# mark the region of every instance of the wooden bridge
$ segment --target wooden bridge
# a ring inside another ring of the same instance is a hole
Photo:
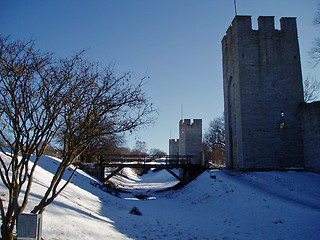
[[[121,170],[126,167],[131,168],[148,168],[165,169],[176,178],[180,181],[183,181],[183,179],[173,172],[171,169],[178,168],[182,168],[184,169],[191,165],[191,160],[196,156],[192,155],[104,155],[100,157],[100,161],[99,165],[101,169],[101,180],[106,181],[115,175]],[[105,176],[105,168],[117,168],[107,176]]]

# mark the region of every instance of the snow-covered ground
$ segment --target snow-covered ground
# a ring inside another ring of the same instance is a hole
[[[174,186],[180,182],[174,177],[166,170],[157,171],[153,169],[146,174],[142,176],[138,176],[131,168],[123,168],[120,173],[112,177],[110,181],[122,190],[137,194],[157,191],[167,189]],[[177,176],[178,174],[178,170],[173,170]],[[106,175],[110,173],[107,170]]]
[[[315,173],[297,172],[244,172],[226,171],[218,171],[206,172],[182,189],[162,192],[154,192],[155,188],[147,189],[152,179],[158,184],[162,177],[168,182],[176,180],[165,172],[152,172],[144,177],[140,177],[132,175],[126,179],[130,184],[139,182],[144,189],[154,200],[139,201],[128,193],[120,193],[120,198],[110,195],[99,188],[99,181],[79,170],[72,182],[65,190],[45,211],[43,217],[43,236],[44,240],[55,239],[145,239],[278,239],[320,239],[320,175]],[[49,179],[57,166],[58,159],[43,157],[36,172],[28,210],[36,203],[48,184]],[[133,207],[137,207],[143,215],[134,215],[129,213]],[[6,191],[1,181],[0,188],[2,198]]]

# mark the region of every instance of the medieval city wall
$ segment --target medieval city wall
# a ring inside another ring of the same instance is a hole
[[[301,118],[303,123],[302,127],[303,131],[304,151],[304,157],[305,169],[313,171],[320,172],[320,101],[316,102],[310,103],[305,103],[301,105]]]

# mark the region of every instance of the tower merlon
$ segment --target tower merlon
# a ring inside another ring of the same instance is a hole
[[[280,22],[281,30],[286,31],[290,31],[295,33],[297,32],[297,28],[296,17],[282,17],[280,20]]]
[[[237,29],[237,32],[242,31],[240,32],[245,32],[251,30],[252,30],[252,25],[251,16],[243,15],[237,15],[232,22],[232,26],[230,27],[234,27],[234,25]],[[228,30],[229,32],[229,29]]]
[[[243,15],[238,15],[233,19],[232,24],[228,29],[225,36],[222,40],[223,44],[226,40],[226,37],[231,36],[234,31],[238,34],[245,34],[249,31],[257,31],[252,29],[252,21],[251,16]],[[269,32],[267,31],[275,30],[274,17],[275,16],[259,16],[258,19],[258,31]],[[280,20],[280,30],[288,32],[288,31],[297,32],[297,30],[296,17],[282,17]]]
[[[191,120],[192,119],[183,119],[185,120],[180,120],[180,125],[183,126],[189,126],[198,125],[196,126],[202,125],[202,119],[193,119],[192,123]]]
[[[183,125],[190,125],[191,121],[190,119],[183,119],[185,120],[180,120],[180,124]]]
[[[268,31],[275,30],[274,23],[274,16],[259,16],[258,19],[258,28],[259,30],[267,32]]]
[[[192,125],[202,125],[202,119],[194,119]]]

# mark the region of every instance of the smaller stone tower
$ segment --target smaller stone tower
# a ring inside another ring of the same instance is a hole
[[[180,120],[179,125],[179,154],[182,155],[196,155],[196,159],[195,157],[193,164],[200,164],[201,151],[202,147],[202,120],[200,119],[194,119],[193,123],[190,122],[190,119],[186,119],[184,120]]]
[[[169,139],[169,155],[179,155],[179,139]]]
[[[192,124],[190,120],[191,119],[183,119],[185,120],[180,120],[179,125],[179,138],[178,140],[172,139],[169,140],[169,154],[172,155],[194,155],[196,156],[193,160],[192,164],[201,164],[202,137],[202,119],[194,119]]]

